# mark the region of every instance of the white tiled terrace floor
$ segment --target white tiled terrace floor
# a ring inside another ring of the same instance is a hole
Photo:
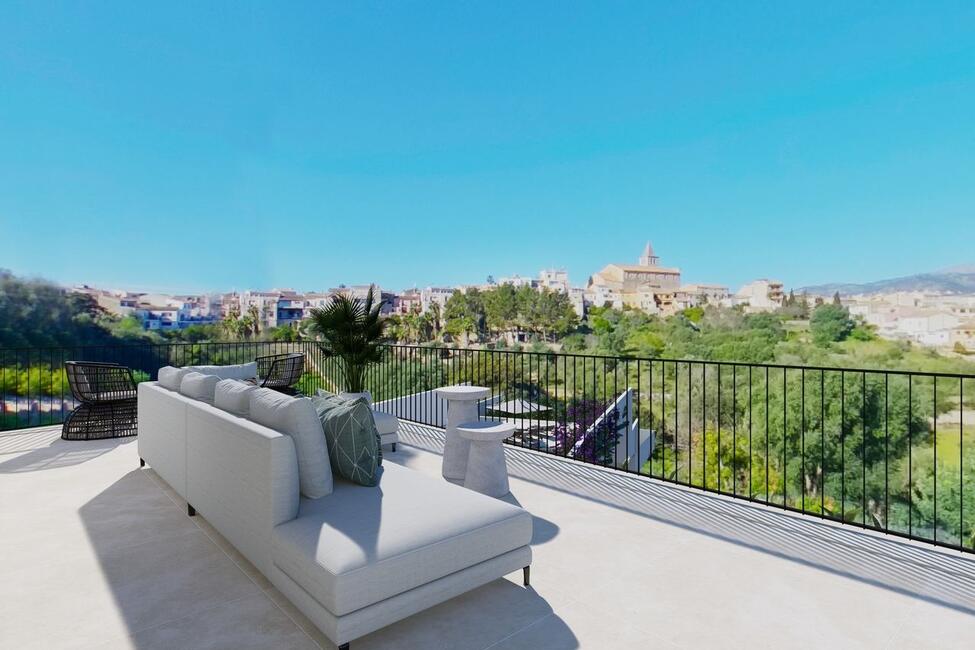
[[[750,648],[970,648],[975,647],[975,558],[884,537],[516,449],[508,449],[512,497],[536,517],[532,589],[521,589],[519,572],[354,642],[353,650],[420,648]],[[3,603],[0,648],[334,648],[200,517],[187,518],[184,503],[149,469],[139,470],[135,438],[96,442],[62,442],[57,427],[0,433],[0,597]],[[405,423],[399,452],[385,457],[438,477],[443,432]]]

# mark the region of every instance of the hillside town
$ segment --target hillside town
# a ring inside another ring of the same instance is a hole
[[[566,269],[542,269],[536,278],[516,275],[488,279],[480,284],[415,287],[398,291],[388,290],[376,284],[342,285],[321,291],[301,292],[288,288],[191,295],[135,292],[79,286],[70,290],[91,295],[102,308],[118,317],[135,316],[146,330],[164,331],[217,323],[231,317],[249,314],[262,329],[294,326],[341,292],[364,300],[371,291],[386,315],[443,313],[449,300],[456,292],[487,291],[504,285],[565,294],[580,320],[595,306],[637,310],[652,315],[669,316],[691,308],[713,305],[739,307],[747,313],[776,311],[788,302],[788,295],[781,281],[765,278],[755,279],[732,293],[726,285],[710,283],[683,283],[681,269],[664,265],[648,240],[636,263],[610,263],[589,277],[584,286],[573,286]],[[900,291],[842,296],[842,302],[854,317],[873,327],[881,338],[914,342],[923,346],[948,350],[975,350],[975,295],[947,293]],[[803,294],[808,302],[824,302],[835,297]]]

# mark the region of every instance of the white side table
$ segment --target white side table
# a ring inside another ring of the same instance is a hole
[[[469,440],[460,437],[457,432],[457,427],[462,424],[478,420],[477,402],[489,396],[491,392],[490,388],[458,385],[440,388],[434,391],[448,403],[444,453],[442,467],[442,474],[446,479],[464,480],[466,475],[470,445]]]
[[[475,491],[494,497],[500,497],[509,493],[509,486],[505,456],[502,441],[514,434],[515,428],[512,424],[490,421],[478,421],[461,424],[457,430],[459,434],[470,442],[469,458],[464,486]]]

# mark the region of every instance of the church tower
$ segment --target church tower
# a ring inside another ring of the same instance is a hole
[[[658,266],[659,258],[654,253],[651,243],[647,241],[644,251],[639,260],[639,266],[652,267]]]

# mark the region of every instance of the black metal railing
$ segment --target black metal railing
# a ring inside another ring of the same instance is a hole
[[[377,408],[414,422],[443,426],[447,407],[434,391],[438,387],[465,383],[492,388],[492,396],[481,404],[481,417],[508,420],[517,429],[509,444],[841,522],[966,551],[975,551],[975,375],[688,360],[680,360],[388,345],[382,362],[370,368],[366,381]],[[305,352],[307,369],[299,387],[306,395],[321,387],[335,392],[343,387],[340,361],[324,356],[313,342],[291,343],[215,343],[38,350],[0,350],[0,390],[4,415],[2,428],[57,424],[70,397],[65,381],[54,378],[65,360],[115,361],[132,367],[138,379],[151,379],[161,366],[244,362],[264,353]],[[32,407],[44,393],[64,406],[57,411]],[[13,384],[7,373],[17,373]]]
[[[292,352],[304,352],[307,367],[298,385],[301,392],[312,393],[319,388],[328,388],[323,382],[324,356],[315,344],[308,342],[205,342],[201,343],[134,344],[38,348],[22,348],[0,349],[0,431],[60,424],[77,403],[72,397],[64,367],[66,361],[86,361],[118,363],[131,368],[136,382],[155,380],[159,369],[168,365],[218,365],[250,362],[261,356]]]

